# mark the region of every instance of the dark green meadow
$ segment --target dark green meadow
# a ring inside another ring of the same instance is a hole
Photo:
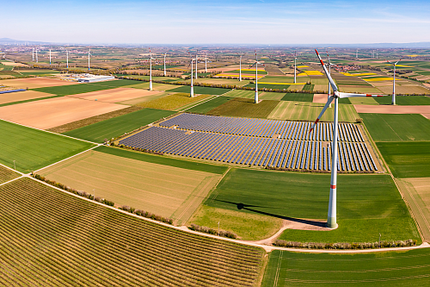
[[[233,98],[229,97],[222,96],[214,98],[213,99],[209,101],[196,106],[188,110],[187,111],[187,112],[198,113],[204,114],[217,107],[231,100]]]
[[[229,91],[230,91],[230,89],[220,88],[202,87],[198,86],[194,86],[194,93],[197,94],[216,95],[221,95]],[[190,86],[181,86],[181,87],[170,89],[169,92],[188,93],[190,93]]]
[[[176,112],[163,110],[151,109],[147,108],[113,118],[76,129],[65,133],[66,135],[91,141],[102,143],[105,139],[109,139],[117,137],[123,134],[134,130],[160,119],[168,116]]]
[[[360,114],[360,117],[363,118],[364,122],[372,137],[376,141],[430,141],[430,120],[419,114]]]
[[[32,89],[38,91],[57,95],[61,96],[78,94],[97,91],[110,89],[127,86],[129,85],[133,85],[139,82],[131,80],[113,80],[109,81],[90,83],[83,83],[74,85],[58,86]]]
[[[25,173],[42,168],[43,167],[76,154],[92,147],[93,145],[89,143],[50,133],[34,129],[3,121],[0,121],[0,163],[13,168],[15,159],[16,169]]]
[[[286,101],[290,101],[307,102],[312,102],[313,100],[313,94],[305,93],[286,93],[281,100]]]
[[[384,252],[361,254],[309,254],[275,250],[270,253],[269,257],[269,261],[261,287],[284,286],[387,286],[391,287],[400,286],[427,286],[430,279],[430,275],[428,267],[430,264],[430,249],[425,249],[415,250],[400,252]]]
[[[389,166],[394,176],[401,178],[426,177],[430,177],[430,142],[376,142],[377,145],[385,160]]]
[[[268,100],[263,100],[257,104],[255,104],[253,99],[239,98],[234,98],[215,108],[206,113],[210,115],[222,116],[245,117],[263,118],[267,118],[272,111],[277,105],[280,101]]]
[[[430,105],[430,97],[424,96],[401,96],[397,95],[396,98],[396,105]],[[380,97],[374,98],[379,104],[384,105],[391,105],[392,101],[392,96],[387,96],[389,97]]]
[[[338,216],[339,228],[332,231],[317,231],[287,230],[282,234],[280,239],[303,242],[373,242],[379,233],[384,234],[386,240],[394,240],[419,239],[418,232],[406,206],[389,175],[338,175]],[[206,202],[205,205],[226,209],[271,216],[280,218],[321,219],[326,219],[328,205],[330,178],[330,174],[309,174],[262,171],[238,169],[231,169]]]

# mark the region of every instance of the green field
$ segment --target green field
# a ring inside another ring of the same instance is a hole
[[[396,240],[419,239],[419,234],[406,206],[389,175],[338,175],[338,217],[339,229],[328,231],[285,230],[280,239],[302,242],[373,242],[379,233],[383,234],[385,240]],[[314,174],[273,172],[238,169],[231,169],[205,203],[209,206],[230,210],[238,210],[242,212],[265,215],[278,218],[307,219],[326,219],[327,214],[330,179],[330,174]]]
[[[48,70],[35,70],[37,69],[33,70],[19,71],[20,74],[25,75],[37,75],[52,74],[56,74],[60,73],[60,71]]]
[[[428,285],[430,275],[428,269],[430,262],[430,252],[428,248],[425,249],[398,252],[383,252],[363,254],[310,254],[281,251],[272,251],[269,256],[269,261],[261,287],[286,286],[387,286],[391,287],[398,286],[423,286]]]
[[[255,75],[255,69],[253,70],[248,70],[250,69],[246,70],[242,69],[242,72],[241,70],[242,75],[244,74],[248,75],[247,76],[251,74]],[[228,71],[222,72],[227,74],[231,73],[235,73],[239,74],[240,72],[240,70],[230,70],[232,71]],[[258,75],[265,75],[268,73],[265,71],[263,71],[259,69],[258,72],[257,70]]]
[[[16,169],[25,173],[35,170],[76,154],[93,146],[92,144],[76,140],[66,137],[18,125],[3,121],[0,121],[0,163],[8,166],[14,168],[14,160],[16,165]]]
[[[221,178],[219,174],[197,171],[142,161],[91,150],[72,158],[39,171],[39,174],[51,180],[64,184],[77,190],[83,191],[114,202],[116,206],[128,206],[153,213],[164,217],[173,219],[176,224],[180,225],[187,221]]]
[[[376,142],[377,145],[385,160],[389,166],[394,176],[400,178],[426,177],[430,177],[430,142]]]
[[[194,107],[185,111],[195,113],[199,113],[203,114],[227,102],[232,99],[231,97],[219,96],[201,104]]]
[[[430,105],[430,97],[422,96],[401,96],[397,95],[396,98],[396,105]],[[388,97],[378,97],[374,99],[380,104],[391,105],[392,101],[392,97],[390,96],[386,96]]]
[[[185,106],[201,101],[211,96],[207,94],[203,94],[196,96],[192,97],[188,94],[184,93],[175,93],[159,98],[157,98],[151,101],[145,102],[138,104],[138,106],[146,108],[156,109],[169,110],[177,110]]]
[[[211,286],[215,281],[222,286],[256,286],[261,269],[264,253],[263,249],[241,245],[187,233],[146,221],[59,191],[28,178],[23,178],[0,187],[0,201],[2,202],[0,231],[2,235],[0,242],[1,250],[0,259],[4,270],[1,281],[3,286]]]
[[[303,93],[288,93],[284,95],[282,99],[284,101],[288,101],[305,102],[312,102],[313,100],[313,94]]]
[[[258,83],[258,89],[264,89],[262,88],[271,89],[287,90],[290,86],[291,85],[273,84],[262,84]],[[248,84],[244,86],[256,89],[255,88],[255,84]]]
[[[271,113],[268,117],[269,119],[286,120],[300,120],[315,121],[318,116],[322,110],[325,105],[320,103],[301,102],[285,101],[281,101]],[[353,105],[345,104],[339,104],[339,122],[356,122],[356,119],[359,117],[354,108]],[[321,119],[321,121],[333,121],[333,117],[334,117],[332,109],[328,109],[324,114]]]
[[[361,118],[363,118],[365,124],[372,137],[376,141],[430,141],[430,121],[421,115],[419,114],[359,114]]]
[[[279,102],[271,100],[263,100],[257,104],[254,103],[254,100],[248,99],[239,98],[235,98],[213,109],[205,114],[211,115],[222,116],[243,117],[266,118],[272,111],[276,107]]]
[[[231,97],[244,98],[253,99],[255,96],[255,91],[251,90],[232,90],[227,93],[223,95],[226,96]],[[263,92],[259,92],[260,95]]]
[[[194,93],[197,94],[216,95],[221,95],[231,90],[229,89],[220,88],[202,87],[198,86],[194,86]],[[173,88],[175,89],[170,89],[169,92],[190,93],[190,86],[181,86],[183,87]]]
[[[193,170],[213,173],[218,174],[224,174],[227,170],[227,166],[217,165],[213,165],[205,163],[189,161],[162,156],[155,155],[127,150],[102,146],[95,148],[94,150],[131,159],[143,161],[153,163],[172,166],[175,167]]]
[[[280,83],[293,83],[294,81],[294,77],[282,76],[265,76],[265,77],[260,79],[261,82]],[[302,82],[302,80],[300,77],[300,82]]]
[[[109,139],[117,137],[127,132],[129,132],[153,122],[161,118],[166,117],[174,113],[171,111],[151,109],[143,109],[127,114],[113,118],[80,128],[67,132],[64,134],[74,137],[96,142],[102,143],[105,139]]]
[[[33,89],[34,90],[61,96],[78,94],[96,91],[103,90],[111,89],[135,84],[138,82],[131,80],[112,80],[110,81],[99,82],[93,83],[84,83],[73,85],[59,86],[39,88]]]

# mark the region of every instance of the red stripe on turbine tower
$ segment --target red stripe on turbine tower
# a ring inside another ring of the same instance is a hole
[[[330,185],[331,190],[332,189],[336,189],[336,185]]]

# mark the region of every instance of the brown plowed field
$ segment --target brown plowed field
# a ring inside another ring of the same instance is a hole
[[[54,96],[54,95],[46,93],[36,91],[32,91],[28,90],[30,91],[26,91],[16,92],[12,93],[0,94],[0,104],[15,102],[28,100],[31,99],[41,98],[45,97]]]
[[[78,84],[75,82],[71,82],[57,79],[47,78],[22,78],[20,79],[0,80],[0,84],[7,86],[9,86],[19,88],[23,88],[23,89],[27,88],[31,89],[36,88],[47,87],[58,86],[69,85]]]
[[[86,118],[126,108],[129,106],[92,101],[88,101],[71,97],[61,97],[59,98],[55,98],[30,102],[8,106],[0,107],[0,118],[6,120],[29,126],[43,129],[47,129]]]
[[[75,97],[87,100],[98,101],[108,103],[115,103],[129,100],[139,98],[150,96],[157,94],[159,94],[159,91],[149,91],[141,89],[127,88],[114,88],[116,89],[104,90],[74,95],[70,97]]]
[[[314,94],[313,101],[313,103],[321,103],[325,104],[327,101],[328,95],[326,94]]]

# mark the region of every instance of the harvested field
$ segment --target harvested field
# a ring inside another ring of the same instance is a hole
[[[0,187],[0,199],[4,206],[0,212],[3,219],[0,227],[2,236],[0,260],[7,272],[2,273],[2,285],[17,286],[70,286],[75,285],[92,286],[210,286],[216,282],[221,286],[253,287],[257,285],[264,254],[262,249],[237,244],[187,233],[139,219],[56,190],[29,179],[23,179]]]
[[[109,103],[116,103],[133,99],[145,97],[149,97],[160,93],[156,91],[147,91],[139,89],[127,88],[116,88],[112,89],[92,92],[75,95],[71,95],[71,97],[75,97],[87,100],[97,101]]]
[[[161,118],[166,117],[174,113],[174,112],[164,110],[146,109],[142,109],[137,111],[123,115],[76,129],[65,133],[66,135],[91,141],[100,143],[104,143],[104,139],[110,139],[120,136],[127,132],[130,132],[141,127],[158,120]]]
[[[95,151],[90,151],[71,159],[39,171],[38,173],[50,179],[65,184],[78,190],[82,190],[94,195],[93,189],[97,196],[113,201],[118,206],[129,206],[154,213],[165,217],[174,219],[179,224],[185,223],[200,205],[210,191],[220,179],[220,175],[209,173],[184,169],[126,158]]]
[[[46,93],[28,90],[29,91],[23,91],[14,93],[0,94],[0,104],[10,103],[24,101],[31,99],[43,98],[53,96],[52,94],[48,94]]]
[[[1,64],[7,66],[12,66],[17,67],[15,66],[22,67],[28,67],[30,66],[20,63],[10,62],[6,61],[2,61]]]
[[[396,179],[396,181],[398,184],[401,192],[411,209],[423,237],[423,241],[430,242],[430,177],[425,177],[423,178],[418,178]]]
[[[311,254],[283,251],[272,251],[269,256],[269,261],[261,287],[306,286],[378,286],[382,287],[403,286],[423,286],[427,284],[429,279],[428,266],[430,263],[430,251],[427,249],[393,252],[383,252],[363,254]]]
[[[281,101],[271,113],[268,117],[269,119],[286,120],[300,120],[315,121],[324,106],[324,104],[305,102]],[[339,104],[339,122],[356,122],[356,120],[359,116],[355,111],[352,105],[344,104]],[[333,121],[333,112],[329,110],[322,116],[321,121]]]
[[[313,99],[313,101],[311,102],[316,103],[324,104],[326,103],[328,98],[328,94],[314,94]]]
[[[416,85],[403,85],[401,86],[396,84],[396,93],[399,94],[430,94],[430,90],[420,86]],[[385,94],[391,94],[392,92],[392,84],[389,86],[375,86]]]
[[[393,114],[414,114],[412,113],[421,114],[429,114],[430,112],[430,106],[423,105],[419,106],[414,106],[410,105],[406,106],[394,105],[396,106],[388,105],[354,105],[355,110],[359,113],[370,113]]]
[[[430,142],[376,142],[377,145],[382,155],[389,166],[392,173],[395,177],[400,178],[430,177]]]
[[[288,229],[280,236],[283,240],[303,242],[374,242],[379,232],[384,233],[384,240],[394,240],[419,239],[418,232],[406,206],[389,175],[338,175],[338,219],[339,225],[338,229],[325,232],[306,230],[292,230]],[[205,204],[209,206],[253,214],[263,214],[274,217],[294,220],[303,219],[309,219],[308,225],[316,224],[315,220],[326,219],[330,181],[330,174],[322,174],[290,173],[270,171],[261,171],[246,169],[231,169],[211,194]]]
[[[379,94],[383,93],[378,89],[370,85],[369,86],[357,85],[339,85],[339,90],[343,92],[361,93],[374,94]]]
[[[269,115],[279,102],[271,100],[263,100],[256,105],[252,99],[235,98],[205,113],[209,115],[222,116],[245,117],[265,118]]]
[[[230,89],[220,88],[202,87],[198,86],[194,86],[194,93],[196,94],[215,95],[221,95],[226,93],[230,91]],[[181,87],[168,90],[170,91],[168,92],[188,93],[189,95],[190,91],[190,86],[183,86]]]
[[[137,111],[143,108],[135,106],[134,106],[133,107],[129,107],[111,112],[87,118],[69,123],[48,129],[50,131],[58,133],[65,133],[72,130],[76,129],[93,124],[106,120],[113,118],[130,113]]]
[[[430,121],[419,114],[359,114],[363,119],[366,126],[372,137],[376,141],[430,141]]]
[[[2,119],[41,129],[48,129],[90,117],[126,108],[128,106],[91,101],[89,101],[68,97],[59,97],[13,105],[0,107],[0,114]]]
[[[0,150],[0,163],[14,169],[14,161],[17,170],[26,173],[33,171],[88,149],[94,146],[89,143],[76,140],[66,137],[33,129],[3,121],[0,121],[0,144],[2,148]]]
[[[0,184],[8,181],[18,177],[20,176],[20,174],[10,169],[0,165]]]
[[[22,79],[4,80],[0,80],[0,84],[13,87],[26,89],[27,88],[31,89],[38,88],[46,87],[61,86],[68,86],[78,84],[75,82],[73,82],[56,79],[50,78],[20,78]],[[43,92],[50,93],[47,91],[41,91]]]
[[[158,109],[167,110],[177,110],[187,105],[203,100],[211,95],[199,95],[194,97],[190,97],[189,94],[183,93],[174,93],[161,98],[156,99],[151,101],[138,104],[138,106],[146,108]]]
[[[182,87],[178,85],[164,84],[157,83],[153,83],[153,90],[156,91],[166,91],[180,87]],[[134,84],[126,87],[129,88],[144,89],[149,90],[149,82],[139,82],[138,84]]]
[[[156,90],[154,90],[150,93],[154,93],[153,94],[142,97],[129,100],[120,102],[117,104],[132,105],[137,105],[142,103],[145,102],[151,101],[156,99],[161,98],[170,94],[172,93],[160,91],[154,92]]]

